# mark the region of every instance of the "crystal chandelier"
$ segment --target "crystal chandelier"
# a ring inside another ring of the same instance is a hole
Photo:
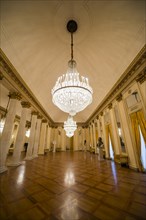
[[[66,131],[66,135],[69,137],[72,137],[74,134],[75,129],[76,131],[77,126],[75,120],[74,122],[72,116],[69,115],[67,121],[64,122],[64,130]]]
[[[72,116],[74,116],[76,113],[81,111],[85,109],[88,105],[92,103],[92,97],[93,91],[89,84],[88,80],[89,79],[82,76],[80,78],[80,76],[76,68],[76,62],[73,58],[73,34],[77,29],[77,24],[74,20],[70,20],[67,24],[67,29],[71,34],[71,59],[68,63],[68,68],[67,73],[59,77],[53,89],[52,90],[52,100],[53,102],[58,108]]]

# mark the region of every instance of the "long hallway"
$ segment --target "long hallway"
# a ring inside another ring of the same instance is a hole
[[[77,220],[75,219],[90,220],[98,219],[107,220],[121,220],[139,220],[146,219],[146,174],[136,172],[131,170],[126,167],[122,167],[111,160],[107,160],[99,161],[97,155],[86,152],[63,152],[51,153],[41,156],[33,160],[24,162],[20,167],[10,167],[8,171],[0,175],[1,183],[0,191],[1,189],[0,202],[1,206],[0,217],[1,220],[7,219],[24,220],[42,220],[40,219],[55,220],[59,219],[66,220]]]

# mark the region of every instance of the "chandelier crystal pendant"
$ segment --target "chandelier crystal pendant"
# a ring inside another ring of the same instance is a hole
[[[64,129],[66,132],[66,136],[71,137],[74,135],[74,132],[77,128],[76,122],[74,121],[72,116],[69,115],[67,121],[64,122]]]
[[[67,28],[70,33],[71,33],[71,59],[68,63],[68,68],[67,73],[59,77],[53,89],[52,90],[52,100],[53,102],[58,108],[72,116],[77,115],[75,114],[85,109],[88,105],[92,103],[92,97],[93,91],[89,84],[88,79],[88,78],[81,76],[81,78],[76,68],[76,62],[73,58],[73,34],[77,29],[77,24],[74,20],[70,20],[67,24]]]

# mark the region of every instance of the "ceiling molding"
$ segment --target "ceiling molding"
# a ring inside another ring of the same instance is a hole
[[[117,82],[106,96],[104,99],[85,123],[78,123],[77,122],[78,126],[84,127],[89,125],[88,124],[98,116],[120,93],[133,81],[139,79],[144,79],[144,77],[146,69],[146,45],[145,45],[138,54]],[[50,126],[63,126],[63,123],[55,123],[47,113],[34,95],[28,87],[17,71],[8,59],[1,49],[0,50],[0,75],[3,81],[3,77],[19,92],[20,92],[23,97],[28,101],[29,101],[34,108],[48,120],[51,124]]]
[[[87,125],[99,114],[124,90],[131,82],[138,79],[138,76],[143,79],[145,78],[146,68],[146,45],[144,45],[144,46],[126,70],[122,75],[120,78],[110,91],[106,96],[101,103],[96,109],[93,113],[85,123]]]
[[[32,92],[25,83],[23,79],[21,77],[17,71],[6,56],[2,50],[0,48],[0,75],[3,81],[3,77],[12,85],[17,92],[21,93],[21,94],[26,100],[30,102],[33,107],[41,114],[51,123],[54,124],[54,122],[44,109]]]

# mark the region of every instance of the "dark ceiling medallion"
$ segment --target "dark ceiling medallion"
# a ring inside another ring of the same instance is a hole
[[[78,25],[77,27],[77,22],[73,20],[69,20],[67,24],[67,30],[71,33],[72,33],[76,32]]]

